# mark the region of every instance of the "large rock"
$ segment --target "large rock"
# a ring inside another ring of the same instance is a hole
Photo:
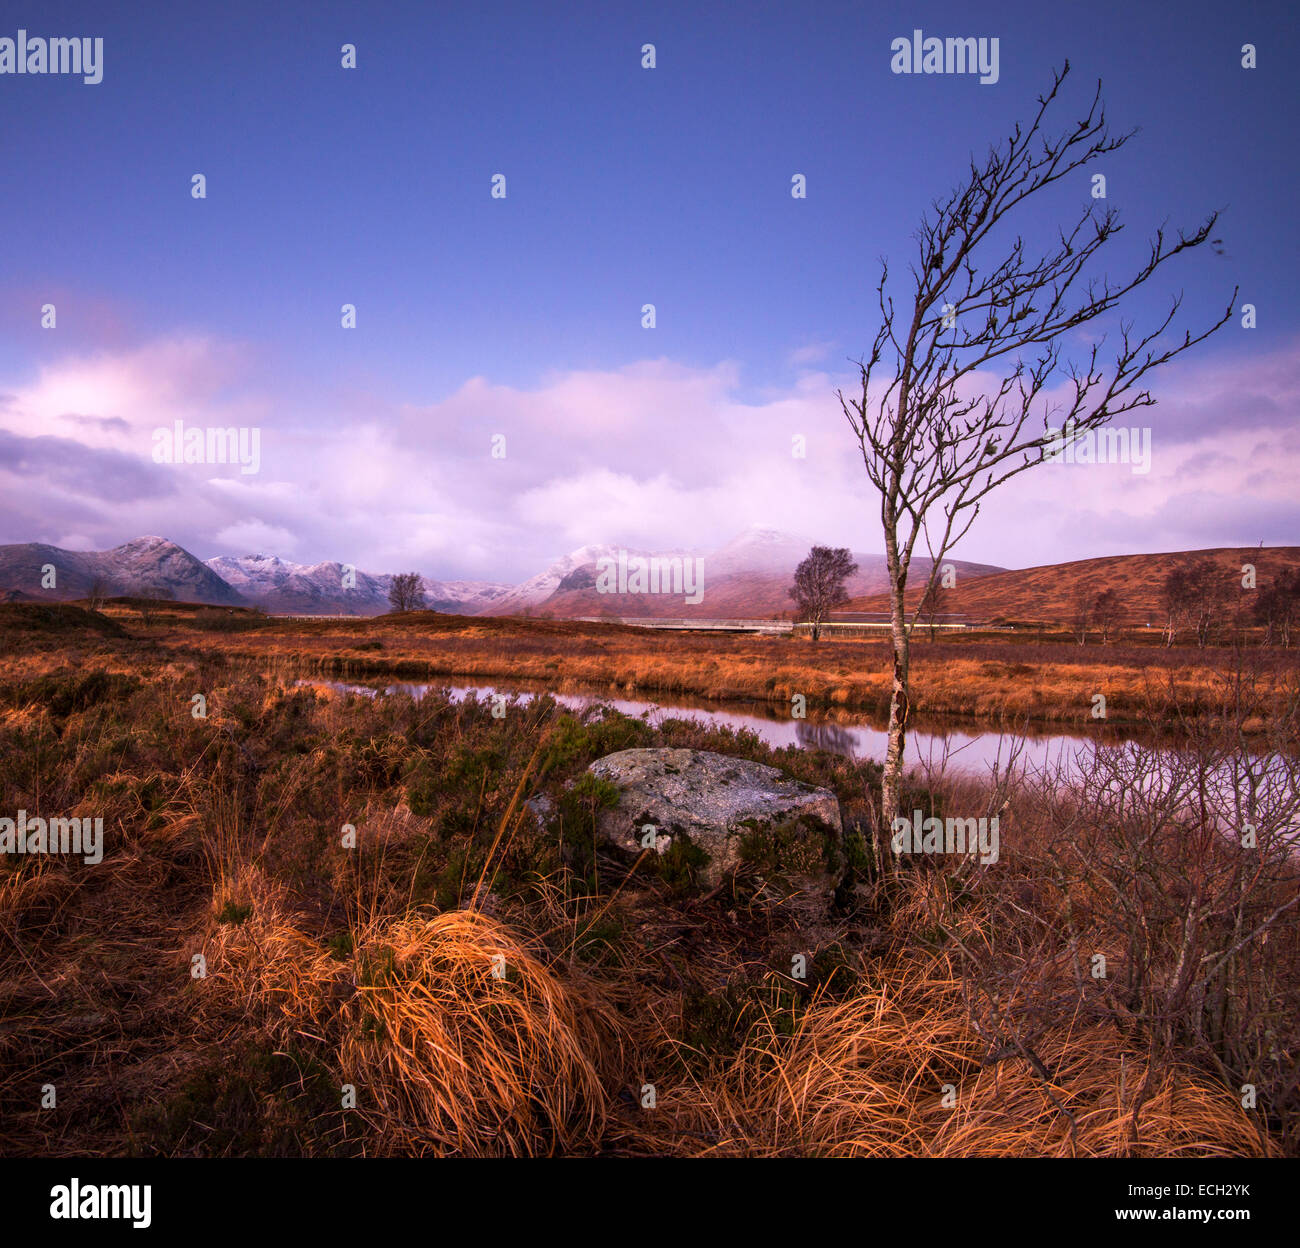
[[[604,840],[634,853],[646,846],[646,825],[654,826],[655,848],[664,855],[679,837],[708,856],[702,864],[693,853],[699,882],[711,887],[742,860],[753,863],[765,876],[780,876],[802,889],[824,894],[833,887],[842,867],[842,825],[838,802],[833,793],[795,780],[776,768],[715,753],[689,749],[656,748],[623,750],[593,762],[587,770],[619,788],[618,804],[600,813],[596,831]]]

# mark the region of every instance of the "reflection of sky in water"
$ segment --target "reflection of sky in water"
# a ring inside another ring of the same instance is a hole
[[[551,693],[557,703],[574,710],[597,704],[609,706],[627,715],[656,723],[666,718],[688,719],[702,723],[748,730],[773,747],[821,748],[853,758],[883,760],[887,743],[887,732],[864,723],[785,719],[697,705],[665,705],[655,702],[590,695]],[[983,772],[997,764],[1006,767],[1012,736],[1003,732],[912,731],[907,736],[908,765],[924,764],[938,769],[945,761],[949,768]],[[1028,738],[1021,743],[1019,763],[1034,767],[1061,764],[1069,767],[1077,751],[1093,749],[1093,742],[1083,736],[1057,735]],[[396,683],[382,686],[385,693],[405,693],[418,700],[430,690],[444,689],[454,702],[472,696],[486,698],[499,691],[526,703],[538,695],[532,692],[514,692],[489,685],[458,685]],[[324,680],[304,680],[297,682],[375,696],[380,687]]]
[[[1089,787],[1137,796],[1177,796],[1178,805],[1204,806],[1226,831],[1253,817],[1246,811],[1286,811],[1275,826],[1296,829],[1283,835],[1300,842],[1300,830],[1294,818],[1298,760],[1270,754],[1265,759],[1230,749],[1208,766],[1167,745],[1139,745],[1063,734],[1027,737],[1005,732],[914,731],[908,733],[906,758],[909,769],[921,768],[934,774],[947,770],[987,774],[993,767],[1005,772],[1013,761],[1030,775],[1040,772],[1067,778],[1095,760]],[[557,703],[574,710],[601,704],[653,724],[672,718],[751,731],[772,747],[820,748],[853,758],[883,761],[888,733],[863,722],[771,718],[761,714],[690,704],[663,705],[656,702],[564,693],[550,693]],[[376,696],[379,692],[407,694],[418,700],[431,690],[445,690],[454,703],[473,696],[481,700],[499,692],[527,704],[539,693],[501,689],[494,686],[393,683],[381,687],[309,678],[296,683]]]

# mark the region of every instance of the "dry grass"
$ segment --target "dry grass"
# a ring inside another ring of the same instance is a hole
[[[609,1075],[622,1049],[617,1014],[588,980],[570,970],[557,972],[522,933],[481,912],[463,909],[393,920],[375,919],[349,936],[344,957],[321,948],[287,911],[285,895],[252,868],[224,886],[222,905],[247,905],[250,916],[239,924],[217,926],[205,944],[209,975],[196,988],[209,1015],[225,1015],[227,1031],[264,1028],[283,1043],[302,1037],[329,1044],[340,1102],[346,1085],[354,1087],[356,1110],[373,1132],[367,1151],[408,1155],[527,1155],[591,1151],[604,1133]]]
[[[976,1030],[965,1006],[961,981],[947,958],[921,955],[863,968],[869,986],[841,1001],[814,998],[792,1026],[781,1012],[763,1011],[736,1057],[663,1094],[641,1141],[689,1154],[761,1156],[922,1157],[1023,1156],[1259,1156],[1277,1152],[1228,1092],[1175,1067],[1160,1071],[1157,1091],[1138,1109],[1133,1098],[1145,1076],[1140,1060],[1119,1061],[1125,1044],[1114,1028],[1099,1025],[1061,1030],[1028,1057],[1019,1052],[997,1053]]]
[[[720,701],[750,701],[788,708],[793,694],[803,694],[809,707],[865,713],[884,725],[892,682],[892,660],[884,641],[829,641],[659,632],[577,622],[411,616],[352,621],[272,621],[255,631],[217,637],[198,636],[183,624],[158,634],[159,643],[181,654],[206,654],[216,648],[282,674],[419,681],[455,677],[626,697],[677,695]],[[912,651],[913,714],[971,721],[1095,725],[1093,695],[1106,695],[1108,725],[1137,725],[1178,715],[1213,719],[1220,714],[1234,660],[1231,650],[1134,644],[1082,647],[1067,642],[967,637],[929,641],[918,634]],[[1296,685],[1300,653],[1257,648],[1252,660],[1270,675],[1275,705],[1282,705]]]
[[[863,830],[877,775],[872,765],[805,750],[774,755],[753,738],[673,721],[654,728],[613,714],[584,720],[541,701],[497,719],[478,704],[330,696],[291,687],[268,660],[231,657],[226,638],[149,643],[95,637],[10,657],[0,679],[0,809],[103,814],[106,858],[99,866],[38,860],[0,865],[0,1154],[337,1155],[1257,1155],[1296,1148],[1295,1109],[1281,1085],[1295,1052],[1296,938],[1275,926],[1213,985],[1217,1033],[1198,1034],[1201,1004],[1165,991],[1180,949],[1182,889],[1193,889],[1207,918],[1198,957],[1251,930],[1293,887],[1259,867],[1251,877],[1209,830],[1189,839],[1176,824],[1145,841],[1088,792],[1018,793],[996,874],[917,869],[861,882],[845,908],[810,921],[753,878],[709,898],[591,846],[592,803],[569,789],[594,756],[638,744],[692,745],[775,763],[838,792],[850,832]],[[1244,1113],[1232,1088],[1268,1043],[1279,1049],[1262,1113]],[[939,785],[916,797],[963,809],[997,798],[977,786]],[[1148,882],[1136,920],[1112,904],[1118,882],[1140,865]],[[1112,979],[1080,987],[1076,945],[1111,957]],[[536,821],[521,805],[534,791],[549,796],[555,815]],[[808,953],[810,980],[789,980],[790,951]],[[36,1108],[42,1083],[58,1086],[59,1110]],[[193,691],[208,692],[208,720],[188,714]],[[1066,843],[1082,851],[1072,870],[1051,852]],[[341,824],[357,825],[357,848],[339,846]],[[658,1088],[657,1108],[639,1107],[645,1082]],[[201,951],[207,976],[191,977],[191,957]]]

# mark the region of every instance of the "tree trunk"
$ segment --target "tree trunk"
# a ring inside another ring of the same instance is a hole
[[[909,672],[910,642],[905,623],[904,590],[895,534],[890,525],[885,532],[890,583],[893,674],[888,731],[888,743],[882,780],[881,831],[886,838],[892,837],[893,821],[899,810],[907,722],[910,707],[909,696]]]

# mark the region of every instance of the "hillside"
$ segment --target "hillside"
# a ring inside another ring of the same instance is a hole
[[[293,563],[272,555],[258,554],[240,557],[219,556],[207,560],[207,565],[249,601],[272,613],[377,615],[389,611],[388,593],[393,574],[374,574],[355,569],[351,579],[356,583],[345,587],[345,565],[334,560],[308,565]],[[509,592],[509,587],[488,582],[466,581],[443,582],[425,578],[426,600],[433,610],[472,613],[487,607]]]
[[[732,572],[710,578],[708,557],[704,558],[704,599],[698,604],[686,604],[681,596],[659,594],[629,595],[600,594],[595,590],[595,564],[582,568],[536,609],[534,613],[570,618],[587,616],[709,618],[777,616],[792,612],[795,606],[788,593],[793,580],[794,566],[783,572]],[[859,571],[848,583],[849,592],[861,596],[882,593],[887,583],[883,556],[856,554]],[[990,574],[985,565],[956,562],[958,574],[974,580]]]
[[[246,605],[241,593],[179,545],[159,536],[141,537],[110,550],[99,552],[72,551],[39,542],[0,546],[0,590],[11,591],[10,601],[67,601],[88,598],[93,592],[103,596],[145,595],[163,593],[175,599],[221,605]],[[43,585],[46,567],[54,568],[54,586]]]
[[[549,596],[534,605],[531,613],[564,618],[591,616],[678,618],[768,617],[792,612],[794,605],[788,594],[797,564],[806,556],[814,543],[811,539],[753,527],[714,552],[702,556],[703,596],[699,603],[686,603],[682,594],[603,594],[596,589],[599,556],[615,553],[614,548],[587,548],[564,561],[564,571]],[[853,556],[860,570],[848,583],[849,594],[860,596],[883,592],[887,584],[884,556],[857,552]],[[959,576],[973,579],[1004,570],[990,565],[955,561]],[[498,605],[483,613],[504,614],[508,610]]]
[[[1091,598],[1105,589],[1114,589],[1119,596],[1125,624],[1158,626],[1163,622],[1162,585],[1170,571],[1210,558],[1231,585],[1240,589],[1243,564],[1253,564],[1257,570],[1257,584],[1264,587],[1280,570],[1300,567],[1300,546],[1219,548],[1197,551],[1103,557],[1018,570],[1004,570],[975,578],[963,577],[959,566],[956,587],[948,591],[940,609],[946,613],[963,614],[978,622],[1009,620],[1068,624],[1073,619],[1076,599],[1082,592]],[[844,607],[845,611],[882,612],[888,609],[888,599],[881,590],[857,597]],[[925,583],[925,568],[913,577],[907,598],[909,606],[914,606]]]

